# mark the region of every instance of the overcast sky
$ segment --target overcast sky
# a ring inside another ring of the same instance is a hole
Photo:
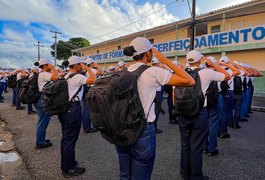
[[[59,35],[59,39],[66,40],[72,37],[86,37],[92,44],[142,30],[165,24],[181,19],[190,17],[190,13],[188,7],[187,0],[180,0],[165,8],[163,7],[175,1],[173,0],[80,0],[0,0],[0,67],[31,67],[33,63],[37,60],[37,47],[33,45],[39,40],[45,46],[41,48],[41,57],[45,58],[54,59],[50,54],[50,45],[54,42],[53,35],[49,29],[57,30],[63,33]],[[204,13],[214,10],[248,1],[249,0],[197,0],[197,14]],[[125,25],[142,18],[143,19],[128,26]],[[124,26],[126,27],[112,33],[108,33],[114,30]],[[145,17],[155,11],[155,13],[147,17]]]

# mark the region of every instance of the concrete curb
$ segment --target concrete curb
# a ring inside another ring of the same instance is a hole
[[[265,112],[265,107],[261,106],[253,106],[250,108],[254,111],[263,112]]]

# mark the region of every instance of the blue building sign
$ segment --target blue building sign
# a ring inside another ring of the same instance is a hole
[[[263,25],[264,26],[259,26],[246,28],[232,31],[215,33],[213,34],[209,34],[201,36],[195,37],[195,49],[202,49],[214,47],[229,46],[240,45],[248,43],[263,42],[265,42],[265,26]],[[186,38],[188,39],[176,40],[162,43],[154,44],[154,47],[158,49],[159,52],[167,53],[168,52],[172,52],[185,51],[189,49],[190,43],[190,39]],[[117,51],[109,52],[90,56],[91,58],[95,60],[116,59],[125,57],[123,53],[123,50],[119,50]]]

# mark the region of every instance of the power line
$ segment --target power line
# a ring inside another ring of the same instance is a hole
[[[126,27],[140,21],[145,18],[150,16],[161,10],[166,8],[171,5],[179,1],[177,0],[175,1],[174,1],[159,9],[151,13],[136,20],[126,25],[121,27],[109,32],[104,34],[91,39],[90,40],[90,41],[96,39],[107,35],[117,31]]]
[[[72,48],[63,44],[64,43],[60,42],[59,41],[58,46],[63,46],[68,49],[73,50],[76,48]]]
[[[95,11],[98,7],[97,8],[98,4],[97,4],[87,11],[85,13],[74,20],[73,23],[69,24],[65,24],[67,25],[61,27],[61,29],[68,29],[68,30],[76,27],[74,26],[72,25],[74,24],[78,24],[78,23],[83,21],[85,19],[86,21],[87,15],[91,14],[92,10],[94,13]]]
[[[8,51],[0,50],[1,53],[23,53],[27,54],[25,53],[33,54],[33,52],[28,52],[24,51],[26,52],[20,51]]]
[[[191,7],[189,1],[190,0],[187,0],[187,2],[190,14],[191,14],[191,18],[192,16],[192,12]]]
[[[66,45],[65,42],[63,42],[63,41],[59,42],[62,43],[63,45],[70,47],[70,48],[77,49],[77,48],[81,48],[71,43],[70,42],[71,46]],[[71,47],[72,46],[72,47]]]
[[[128,23],[126,22],[122,22],[124,23],[114,24],[110,24],[102,26],[92,27],[93,28],[89,27],[89,28],[86,32],[94,31],[95,30],[104,28],[109,27],[114,27],[115,26],[116,27],[118,25],[124,25]],[[175,7],[173,6],[172,6],[166,9],[171,9]],[[157,26],[158,25],[152,27],[152,28]],[[180,1],[183,2],[185,1]],[[136,17],[135,20],[137,19]]]

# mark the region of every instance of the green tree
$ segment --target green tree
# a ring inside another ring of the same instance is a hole
[[[57,59],[60,60],[67,60],[72,54],[71,50],[73,50],[79,48],[86,47],[90,45],[90,43],[87,39],[80,37],[76,37],[78,38],[71,38],[67,41],[66,42],[61,40],[60,39],[57,43]],[[54,57],[55,51],[54,53],[55,45],[56,44],[54,44],[50,46],[52,50],[51,51],[52,56]]]
[[[75,46],[79,48],[86,47],[90,45],[90,43],[87,39],[80,37],[76,37],[78,38],[70,38],[68,42]]]

